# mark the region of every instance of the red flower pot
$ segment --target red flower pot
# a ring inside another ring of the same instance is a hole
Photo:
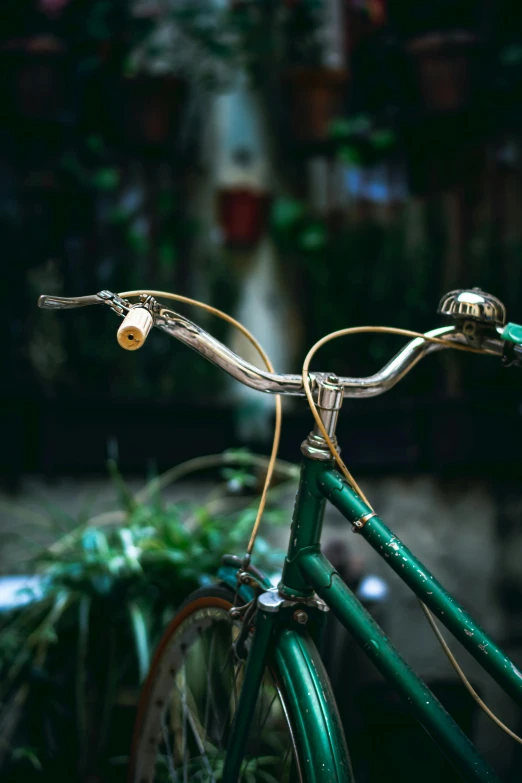
[[[331,122],[343,113],[347,79],[347,72],[343,69],[332,69],[321,67],[300,67],[292,70],[289,76],[289,99],[290,123],[293,136],[298,141],[304,143],[327,141]]]
[[[66,78],[65,47],[61,41],[50,35],[41,35],[23,39],[15,39],[2,46],[0,51],[3,88],[6,92],[6,104],[3,108],[7,112],[11,111],[20,117],[32,120],[56,121],[66,106]]]
[[[162,77],[141,76],[126,80],[125,87],[126,94],[125,109],[125,133],[128,139],[133,143],[153,146],[166,144],[176,136],[184,100],[185,86],[182,80],[175,77]]]
[[[224,235],[224,242],[228,247],[241,248],[253,247],[259,242],[267,226],[269,199],[267,194],[253,191],[244,187],[221,189],[218,193],[218,219]]]
[[[431,113],[448,113],[460,111],[469,103],[473,90],[475,60],[477,55],[477,37],[467,31],[427,35],[414,39],[407,44],[407,49],[414,62],[418,86],[421,100],[426,110]]]

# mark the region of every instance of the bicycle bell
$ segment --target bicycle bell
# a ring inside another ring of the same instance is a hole
[[[479,288],[461,289],[452,291],[444,295],[440,302],[437,312],[458,321],[475,321],[493,327],[504,326],[506,322],[506,309],[502,302],[496,297],[483,291]]]
[[[496,297],[483,291],[479,287],[471,289],[460,289],[451,291],[442,297],[437,312],[455,321],[457,326],[466,336],[470,344],[480,343],[481,334],[504,326],[506,322],[506,309],[503,303]]]

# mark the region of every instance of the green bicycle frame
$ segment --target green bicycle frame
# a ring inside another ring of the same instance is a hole
[[[275,659],[284,673],[283,684],[293,704],[293,722],[303,722],[301,737],[313,735],[304,753],[308,762],[303,774],[306,781],[353,781],[350,764],[329,682],[318,661],[312,635],[295,621],[295,609],[306,611],[310,621],[306,626],[313,630],[319,611],[305,602],[316,594],[323,600],[387,680],[395,686],[411,711],[464,779],[470,781],[499,781],[498,777],[430,690],[400,655],[377,624],[319,550],[325,504],[331,502],[389,565],[512,698],[522,705],[522,673],[473,619],[372,511],[336,471],[332,461],[320,461],[304,458],[292,524],[290,542],[278,594],[287,597],[290,607],[271,613],[258,610],[255,631],[247,661],[247,668],[233,727],[234,737],[226,761],[223,779],[228,783],[238,778],[247,731],[265,666]],[[232,585],[235,580],[234,569],[224,569],[220,575]],[[321,765],[327,776],[317,778]]]

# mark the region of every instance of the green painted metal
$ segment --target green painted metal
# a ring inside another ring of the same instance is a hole
[[[321,461],[303,458],[302,462],[299,486],[295,504],[291,529],[289,546],[284,565],[280,587],[281,592],[286,595],[306,597],[311,595],[313,591],[307,583],[297,564],[297,558],[303,549],[318,551],[320,542],[326,501],[319,485],[319,478],[324,472],[332,469],[333,461]]]
[[[222,566],[218,571],[218,579],[223,582],[234,592],[238,589],[237,578],[237,569],[229,566]],[[246,603],[253,599],[255,594],[253,589],[247,585],[240,585],[239,588],[238,593],[242,600]]]
[[[371,616],[341,579],[327,559],[319,553],[305,553],[299,560],[304,577],[315,587],[318,593],[389,682],[393,683],[405,697],[409,708],[465,780],[486,782],[499,781],[495,773],[482,758],[471,741],[462,731],[425,684],[400,655]]]
[[[256,615],[255,628],[245,667],[244,683],[240,693],[237,709],[232,723],[229,749],[226,755],[223,771],[223,780],[231,783],[238,780],[247,740],[251,727],[254,712],[267,662],[268,650],[277,614],[264,612],[259,610]]]
[[[504,340],[515,343],[515,344],[522,345],[522,326],[514,323],[510,322],[504,328],[501,336]]]
[[[328,678],[316,647],[307,633],[282,628],[278,636],[274,653],[277,669],[290,705],[292,722],[296,729],[296,737],[303,777],[306,783],[350,783],[354,780],[341,722]]]
[[[515,701],[522,705],[522,674],[508,657],[473,619],[443,587],[428,570],[390,530],[379,517],[374,516],[358,531],[375,550],[476,659],[480,664]],[[361,508],[365,514],[370,510],[335,470],[321,473],[319,484],[326,496],[332,503],[350,522],[355,523],[361,516]]]
[[[316,647],[310,635],[292,620],[294,608],[272,613],[258,611],[253,639],[249,650],[243,684],[234,721],[222,779],[230,783],[238,779],[261,682],[267,663],[274,667],[276,679],[283,687],[289,709],[303,779],[307,783],[353,783],[354,780],[341,722],[328,678]],[[235,573],[229,573],[234,569],[222,568],[220,572],[225,582],[235,589]],[[314,624],[314,609],[309,609],[310,625]]]

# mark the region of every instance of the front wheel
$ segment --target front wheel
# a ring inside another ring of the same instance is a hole
[[[129,773],[129,783],[212,783],[222,781],[222,770],[244,672],[244,662],[237,659],[232,646],[241,628],[241,621],[231,618],[229,610],[234,606],[234,593],[225,585],[199,589],[189,597],[169,626],[160,643],[143,690],[138,709]],[[276,664],[266,668],[252,721],[239,779],[242,783],[305,783],[309,778],[304,765],[310,766],[310,760],[300,758],[299,744],[292,706],[286,694],[278,668]]]

